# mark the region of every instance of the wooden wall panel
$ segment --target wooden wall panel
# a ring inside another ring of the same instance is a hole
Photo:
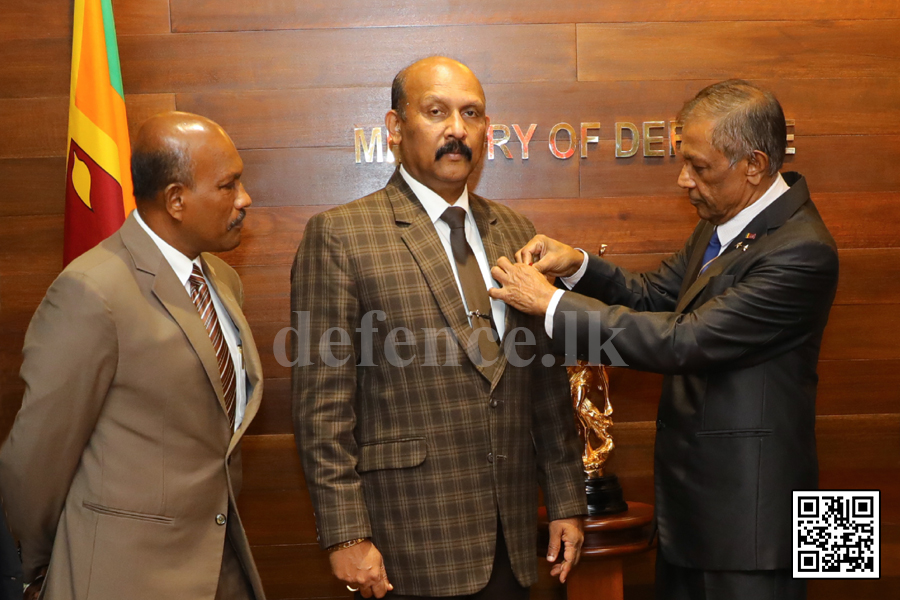
[[[0,54],[4,59],[0,64],[0,98],[33,98],[49,96],[61,96],[69,94],[69,79],[71,68],[71,37],[65,38],[33,39],[16,39],[0,38]]]
[[[13,0],[4,0],[0,3],[4,17],[0,22],[0,39],[59,38],[67,38],[71,36],[73,21],[71,4],[55,2],[17,2]],[[166,33],[170,31],[170,22],[168,0],[152,0],[130,1],[114,0],[113,5],[117,35],[126,35],[156,33]]]
[[[806,174],[816,203],[841,249],[841,279],[819,366],[818,433],[823,487],[882,488],[884,513],[881,581],[812,582],[810,600],[879,599],[900,595],[900,356],[897,349],[900,278],[900,175],[892,158],[900,152],[899,4],[888,0],[800,0],[786,10],[780,1],[660,0],[649,5],[622,0],[552,4],[536,1],[467,0],[286,2],[271,0],[114,0],[131,130],[152,113],[172,107],[202,113],[224,124],[243,153],[246,186],[254,199],[241,248],[224,255],[243,275],[247,312],[262,354],[266,375],[264,404],[245,441],[243,515],[270,598],[348,598],[348,592],[330,577],[326,556],[315,546],[315,525],[292,436],[289,369],[277,364],[272,346],[276,333],[289,324],[289,268],[307,220],[316,213],[379,189],[390,175],[393,164],[353,164],[353,126],[381,126],[395,72],[419,56],[446,52],[468,63],[485,85],[489,111],[496,124],[538,124],[527,163],[513,142],[514,159],[489,160],[470,181],[470,189],[522,211],[545,233],[591,250],[606,242],[612,259],[631,269],[648,269],[681,246],[698,219],[675,182],[679,159],[617,159],[613,155],[614,122],[668,119],[701,87],[725,77],[749,77],[774,91],[795,123],[797,153],[785,167]],[[0,36],[0,179],[4,184],[0,224],[0,438],[12,423],[24,387],[17,377],[25,328],[43,293],[61,267],[66,100],[69,89],[71,5],[6,3]],[[611,372],[618,449],[610,466],[619,474],[629,498],[652,502],[653,425],[661,384],[661,376],[617,368]],[[546,147],[550,126],[563,121],[578,127],[582,121],[601,121],[601,144],[591,145],[589,159],[555,160]],[[652,598],[653,552],[626,563],[626,598]],[[563,598],[564,590],[543,571],[533,599]]]
[[[897,342],[900,337],[900,304],[877,304],[864,307],[850,306],[833,306],[823,340],[820,357],[824,360],[883,360],[900,358],[900,346]]]
[[[40,157],[65,156],[66,152],[69,99],[65,97],[0,99],[0,130],[11,131],[11,135],[0,137],[0,159],[13,158],[36,158]],[[175,109],[175,97],[171,94],[153,94],[149,95],[129,95],[126,99],[126,110],[130,134],[133,138],[142,123],[150,117],[158,113]]]
[[[900,12],[895,6],[886,7],[883,3],[871,0],[851,4],[835,0],[800,3],[788,10],[778,0],[767,0],[751,4],[705,0],[686,4],[677,0],[660,0],[649,5],[622,0],[599,2],[574,2],[557,5],[538,0],[523,0],[511,3],[504,0],[462,0],[449,4],[443,0],[410,1],[386,3],[375,0],[340,0],[336,2],[310,1],[287,5],[279,0],[251,0],[239,3],[228,0],[172,0],[173,31],[197,31],[254,30],[419,25],[424,26],[457,24],[472,25],[511,23],[561,23],[657,21],[780,20],[856,19],[874,13],[885,18],[899,18]]]
[[[125,37],[119,40],[125,87],[133,93],[180,92],[358,86],[383,86],[392,80],[397,71],[411,62],[409,48],[415,46],[417,55],[447,54],[459,57],[473,68],[484,82],[572,80],[575,67],[575,28],[571,25],[544,25],[506,26],[499,25],[480,27],[378,28],[354,30],[316,30],[168,35]],[[515,58],[507,61],[486,60],[488,56],[502,55]],[[328,53],[318,52],[327,47]]]
[[[900,149],[900,135],[878,136],[811,136],[797,139],[797,154],[786,160],[783,171],[799,171],[807,178],[811,191],[846,192],[879,192],[900,190],[900,170],[895,168],[893,157]],[[615,145],[613,141],[601,141],[593,158],[581,161],[581,196],[635,195],[662,195],[680,192],[675,183],[680,169],[680,160],[676,157],[646,158],[642,156],[614,159]]]
[[[895,303],[900,297],[900,249],[849,249],[840,251],[840,273],[838,289],[834,304],[858,304]]]
[[[225,127],[239,148],[328,147],[349,147],[353,145],[353,127],[381,126],[390,104],[390,87],[376,87],[292,89],[191,93],[177,94],[178,109],[205,114]],[[682,104],[704,86],[716,81],[711,80],[547,82],[489,84],[484,85],[488,111],[493,122],[510,126],[517,122],[525,132],[531,123],[539,124],[532,138],[533,155],[539,151],[547,154],[546,142],[551,127],[561,121],[579,128],[581,122],[598,121],[603,127],[590,133],[607,141],[615,138],[615,123],[622,120],[640,125],[643,121],[674,120]],[[796,119],[795,133],[801,138],[814,135],[900,134],[900,121],[891,117],[900,100],[900,81],[893,77],[856,79],[851,87],[839,79],[762,79],[755,82],[776,93],[788,117]],[[597,160],[596,151],[591,147],[592,160]]]
[[[806,21],[801,25],[767,21],[727,21],[711,23],[666,23],[578,24],[578,79],[582,81],[613,80],[724,79],[733,78],[830,78],[838,74],[846,78],[869,77],[888,77],[900,70],[900,40],[896,35],[898,23],[893,20],[866,20],[862,21]]]
[[[65,202],[65,158],[26,159],[0,159],[0,181],[4,182],[4,201],[0,202],[0,217],[39,215],[50,214],[63,214]]]
[[[0,248],[0,275],[4,276],[13,273],[57,273],[62,269],[63,225],[63,215],[13,217],[0,221],[0,239],[4,240]],[[27,261],[21,258],[27,256]]]

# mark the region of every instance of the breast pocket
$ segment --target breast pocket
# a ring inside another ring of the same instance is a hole
[[[427,450],[425,437],[410,438],[369,443],[361,445],[357,469],[359,473],[381,470],[411,468],[422,464],[426,458]]]

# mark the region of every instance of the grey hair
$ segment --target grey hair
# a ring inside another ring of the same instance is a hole
[[[694,118],[708,118],[714,122],[709,142],[729,160],[732,166],[742,159],[752,157],[754,151],[760,151],[769,157],[768,176],[774,176],[783,165],[787,143],[786,138],[787,132],[784,114],[781,105],[772,93],[764,90],[745,80],[733,79],[713,84],[703,89],[680,110],[678,120],[684,123]]]

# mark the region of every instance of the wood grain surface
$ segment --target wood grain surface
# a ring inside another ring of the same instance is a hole
[[[589,250],[608,243],[610,259],[629,269],[648,270],[682,246],[698,218],[675,183],[680,158],[614,157],[615,122],[672,121],[683,102],[708,83],[731,77],[748,78],[774,91],[793,120],[796,152],[784,167],[806,175],[813,198],[840,249],[841,279],[820,355],[817,431],[823,488],[882,489],[882,579],[875,581],[811,581],[810,600],[873,600],[900,596],[900,339],[900,133],[900,4],[893,0],[799,0],[789,6],[772,0],[747,3],[736,0],[568,2],[481,0],[352,0],[285,2],[278,0],[113,0],[131,132],[149,115],[174,108],[201,113],[223,124],[242,153],[246,186],[253,199],[241,247],[222,256],[237,268],[245,284],[245,309],[263,358],[266,377],[264,403],[245,441],[242,516],[270,599],[348,598],[350,593],[330,576],[327,556],[318,549],[313,514],[292,435],[290,371],[275,360],[274,338],[289,323],[291,262],[310,216],[381,188],[395,166],[389,163],[355,164],[353,128],[382,126],[394,73],[419,57],[441,52],[466,61],[483,83],[494,124],[537,125],[526,162],[514,133],[508,145],[513,157],[484,162],[470,180],[470,189],[522,212],[544,233]],[[19,407],[24,386],[17,376],[26,327],[44,292],[61,269],[65,148],[71,48],[71,3],[1,1],[5,18],[0,23],[0,240],[0,437],[5,436]],[[653,502],[653,437],[662,376],[623,369],[611,370],[617,448],[609,467],[619,475],[629,500]],[[601,122],[586,158],[556,159],[549,153],[548,134],[555,123]],[[626,599],[653,598],[653,552],[625,561]],[[564,588],[551,580],[542,562],[534,600],[564,599]]]

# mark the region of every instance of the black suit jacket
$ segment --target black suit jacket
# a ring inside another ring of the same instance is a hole
[[[21,600],[23,592],[23,578],[22,565],[16,545],[8,528],[4,513],[0,510],[0,600]]]
[[[558,351],[577,338],[579,355],[585,357],[589,343],[608,340],[629,367],[666,374],[659,407],[655,454],[656,505],[660,550],[668,562],[686,567],[717,570],[753,570],[791,567],[791,491],[817,488],[818,471],[815,436],[816,367],[822,337],[838,281],[838,256],[835,244],[810,198],[804,178],[795,172],[783,174],[791,188],[759,215],[698,278],[702,257],[714,227],[702,220],[682,250],[667,258],[655,272],[634,274],[591,256],[587,273],[571,293],[564,294],[554,316],[554,343]],[[601,324],[589,327],[589,310]]]

